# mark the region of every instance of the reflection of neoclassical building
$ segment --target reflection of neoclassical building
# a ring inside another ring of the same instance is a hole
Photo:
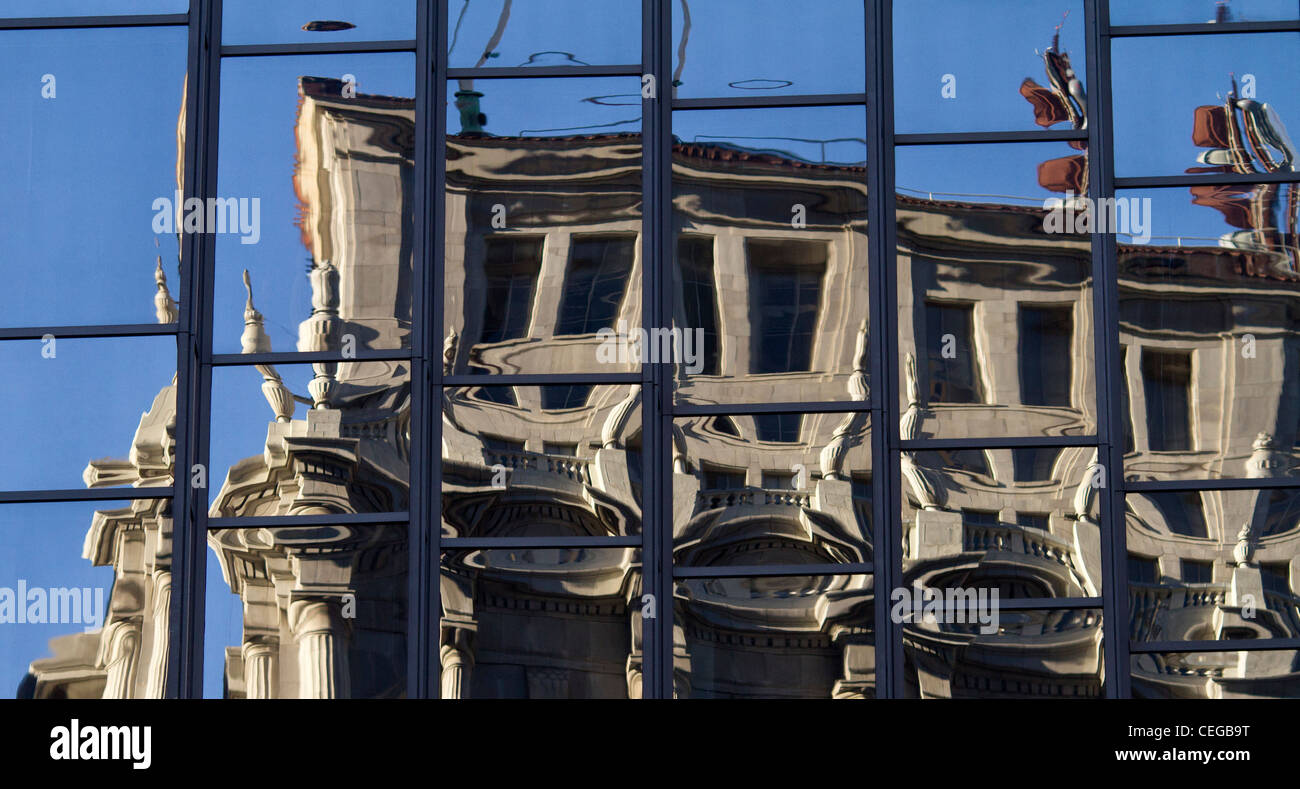
[[[816,565],[815,575],[679,578],[672,605],[675,692],[681,697],[871,697],[876,695],[870,428],[867,412],[682,416],[672,424],[671,519],[674,566],[691,570]],[[673,145],[675,263],[671,286],[675,324],[702,332],[700,373],[677,372],[680,398],[693,403],[826,401],[857,407],[868,398],[866,196],[861,166],[820,164],[727,144]],[[641,138],[633,133],[547,138],[496,137],[471,129],[447,138],[444,371],[451,375],[630,372],[636,365],[599,365],[600,330],[641,326]],[[1044,233],[1042,209],[898,197],[898,315],[880,322],[899,337],[900,438],[1092,435],[1098,429],[1090,239]],[[1279,477],[1297,465],[1295,189],[1261,213],[1257,194],[1216,196],[1253,240],[1189,246],[1121,245],[1120,337],[1131,427],[1124,478]],[[442,414],[442,533],[445,538],[638,537],[643,531],[643,394],[635,383],[507,386],[486,382],[433,397]],[[241,600],[242,643],[224,645],[226,693],[234,697],[403,696],[406,682],[407,550],[404,525],[226,529],[209,535],[227,586]],[[442,555],[441,691],[445,697],[638,697],[644,646],[641,559],[638,547],[512,548],[451,548]],[[903,450],[903,582],[937,588],[994,588],[1005,598],[1098,598],[1103,587],[1094,448]],[[303,240],[311,251],[312,312],[301,321],[298,351],[401,347],[410,329],[412,102],[368,95],[342,99],[333,80],[302,78],[297,133]],[[1296,591],[1300,497],[1283,490],[1134,493],[1127,498],[1131,636],[1136,641],[1300,636]],[[211,509],[212,517],[390,512],[408,507],[411,373],[403,361],[315,363],[305,392],[292,392],[283,370],[258,366],[270,412],[265,444],[228,471]],[[34,696],[160,696],[166,663],[171,526],[164,502],[142,502],[96,515],[83,555],[118,572],[104,631],[55,640],[53,656],[32,663]],[[916,696],[1099,697],[1103,683],[1100,610],[1003,611],[997,633],[979,634],[977,624],[905,624],[906,689]],[[1134,657],[1134,691],[1149,695],[1211,696],[1294,694],[1294,653],[1231,652]],[[88,485],[169,484],[175,402],[167,386],[142,420],[127,461],[95,461],[87,470]],[[1289,222],[1290,253],[1257,249],[1262,220]],[[251,294],[245,313],[244,352],[271,351]],[[1049,88],[1024,88],[1048,110],[1070,86],[1057,78]],[[1080,186],[1069,162],[1039,170],[1052,182]],[[491,88],[457,95],[471,118]],[[160,278],[159,319],[172,303]],[[803,206],[806,225],[792,224],[791,203]],[[1239,352],[1249,333],[1254,356]]]

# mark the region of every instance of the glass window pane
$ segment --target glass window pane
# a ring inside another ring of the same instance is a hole
[[[178,184],[178,118],[183,116],[187,32],[184,27],[0,31],[0,100],[6,108],[0,127],[0,195],[0,274],[8,285],[0,295],[0,322],[7,326],[45,326],[155,322],[153,275],[160,260],[173,293],[179,292],[177,235],[169,214]]]
[[[1046,450],[978,449],[902,452],[903,495],[903,586],[936,589],[986,589],[1003,599],[1094,597],[1101,594],[1102,582],[1096,455],[1092,448],[1072,447]],[[1027,471],[1019,454],[1028,451],[1055,455],[1054,462],[1037,462],[1033,480],[1022,479]]]
[[[1110,0],[1109,20],[1111,25],[1190,24],[1201,23],[1250,22],[1288,20],[1300,19],[1300,5],[1294,0],[1146,0],[1140,3],[1135,3],[1128,0]]]
[[[1102,663],[1102,613],[1100,609],[1039,611],[999,611],[996,633],[981,634],[982,623],[952,624],[916,623],[904,625],[905,684],[908,698],[1021,699],[1025,698],[1096,699],[1104,697],[1104,675]]]
[[[364,40],[371,41],[407,40],[416,38],[416,0],[389,0],[379,3],[350,0],[278,0],[274,4],[255,0],[223,0],[222,41],[224,45],[276,43],[321,43]]]
[[[215,352],[371,349],[410,347],[414,179],[414,56],[405,54],[227,58],[222,67],[219,186],[221,205],[207,208],[218,221],[212,344]],[[263,314],[264,341],[249,333],[247,273],[251,278],[253,306]]]
[[[0,444],[16,449],[0,456],[0,485],[7,490],[170,485],[174,450],[176,340],[170,336],[100,339],[60,339],[51,335],[44,340],[12,340],[0,342],[0,366],[9,381],[0,397]]]
[[[1096,429],[1096,397],[1093,348],[1091,250],[1087,233],[1093,223],[1086,201],[1086,154],[1070,143],[918,146],[897,148],[898,300],[899,374],[903,439],[1014,436],[1087,435]]]
[[[441,698],[584,699],[641,698],[643,661],[640,599],[628,597],[640,588],[640,551],[629,548],[502,549],[444,552],[441,565]]]
[[[17,698],[62,699],[162,697],[157,671],[166,659],[166,622],[146,617],[165,596],[170,577],[171,499],[0,505],[0,624],[5,636],[0,641],[0,674],[6,678],[6,696],[16,687]],[[132,678],[110,664],[120,657],[132,657],[138,667]],[[118,654],[110,647],[117,638]]]
[[[1131,678],[1133,699],[1235,699],[1300,698],[1300,685],[1293,680],[1300,667],[1300,652],[1294,650],[1262,651],[1183,652],[1143,653],[1131,655]]]
[[[448,66],[452,68],[544,66],[578,66],[635,64],[641,62],[641,3],[636,0],[549,0],[545,3],[531,2],[452,0],[449,4],[450,21]]]
[[[1125,475],[1140,480],[1293,476],[1300,467],[1289,458],[1300,441],[1300,407],[1295,382],[1300,363],[1297,322],[1300,311],[1300,253],[1292,240],[1300,208],[1300,184],[1259,184],[1122,191],[1119,198],[1131,213],[1146,217],[1138,231],[1119,243],[1119,333],[1124,352],[1121,368],[1134,441],[1126,454]]]
[[[674,113],[673,197],[677,230],[673,312],[682,356],[661,360],[678,362],[677,391],[680,400],[711,403],[816,401],[866,399],[868,366],[866,332],[868,317],[864,107],[844,107],[683,111]]]
[[[728,566],[863,563],[872,562],[870,425],[868,412],[851,413],[773,414],[677,419],[673,427],[673,504],[674,560],[678,565],[724,567]],[[719,429],[718,420],[725,418],[730,429]]]
[[[405,526],[340,526],[210,530],[204,642],[204,698],[405,698],[407,694],[408,542]]]
[[[802,4],[795,9],[779,0],[749,0],[741,9],[726,0],[685,0],[671,4],[673,17],[673,80],[677,98],[736,96],[741,95],[858,93],[865,90],[864,4],[859,0],[831,0]]]
[[[1295,573],[1300,569],[1300,489],[1249,489],[1131,494],[1125,497],[1129,578],[1130,637],[1137,641],[1239,640],[1300,637],[1300,597]]]
[[[0,12],[0,18],[12,18],[154,14],[182,14],[188,12],[189,0],[5,0]]]
[[[1040,128],[1083,129],[1087,114],[1085,76],[1085,20],[1082,2],[1044,3],[1033,0],[1001,0],[973,3],[950,0],[910,0],[893,5],[895,131],[900,133],[999,131]]]
[[[1115,78],[1113,92],[1115,168],[1117,176],[1146,176],[1191,173],[1235,173],[1294,171],[1296,152],[1285,129],[1297,123],[1293,101],[1295,64],[1300,58],[1300,33],[1178,36],[1114,39],[1112,45],[1112,75],[1141,75],[1148,84],[1164,86],[1156,91],[1136,90]]]
[[[641,159],[639,82],[635,78],[565,79],[537,80],[462,80],[450,86],[459,109],[448,116],[444,347],[449,374],[622,372],[638,370],[641,346],[633,346],[641,321]]]
[[[876,697],[873,595],[873,577],[865,575],[826,575],[822,576],[756,577],[678,580],[675,585],[674,668],[674,698],[814,698],[859,699]]]
[[[449,537],[629,536],[641,533],[642,447],[641,395],[639,386],[556,385],[552,386],[488,386],[446,388],[443,403],[443,535]]]
[[[403,361],[217,367],[212,372],[210,514],[214,517],[231,517],[404,511],[409,498],[410,418],[410,364]]]

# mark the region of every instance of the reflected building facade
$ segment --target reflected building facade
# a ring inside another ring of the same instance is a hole
[[[952,167],[898,165],[933,187],[889,195],[888,228],[868,228],[871,156],[807,155],[801,138],[741,134],[746,122],[668,141],[664,205],[647,208],[648,131],[491,134],[495,80],[454,80],[444,87],[448,112],[436,270],[417,276],[421,230],[416,101],[358,92],[332,77],[299,78],[293,179],[311,308],[298,316],[296,349],[330,359],[276,362],[254,275],[244,270],[242,354],[250,355],[264,440],[213,480],[207,542],[220,573],[207,581],[238,599],[238,643],[220,643],[225,698],[407,697],[413,562],[409,524],[383,515],[409,512],[431,422],[436,422],[439,491],[424,491],[438,517],[437,694],[444,698],[643,698],[653,630],[667,617],[673,698],[1100,698],[1122,670],[1135,697],[1211,698],[1300,696],[1300,659],[1294,649],[1253,650],[1241,642],[1300,637],[1300,490],[1280,483],[1300,475],[1300,183],[1131,187],[1160,216],[1212,208],[1224,225],[1208,237],[1119,238],[1107,258],[1093,231],[1053,231],[1052,210],[1089,211],[1088,96],[1058,37],[1042,54],[1046,85],[1027,78],[1019,89],[1039,127],[1068,124],[1073,140],[954,143],[953,148],[1011,147],[1011,161],[1059,206],[944,188]],[[169,667],[173,534],[171,500],[158,497],[95,513],[82,558],[116,573],[104,629],[60,637],[32,664],[19,694],[39,698],[161,698]],[[1292,174],[1296,152],[1272,106],[1239,96],[1235,83],[1222,104],[1195,108],[1192,137],[1205,151],[1191,174]],[[149,405],[123,460],[92,460],[84,475],[88,488],[176,484],[176,380]],[[941,593],[986,590],[1004,602],[990,631],[970,619],[881,621],[881,599],[917,587]],[[402,356],[423,330],[441,352],[439,377]],[[159,324],[175,323],[177,306],[159,262],[154,297]],[[1127,666],[1107,665],[1104,625],[1134,647]],[[888,692],[877,684],[889,631],[902,657]],[[419,326],[418,286],[438,295],[440,326]],[[825,140],[867,144],[862,106],[842,134],[828,127]],[[646,551],[659,550],[672,599],[658,601]],[[665,267],[648,261],[646,227],[663,233]],[[1120,467],[1098,437],[1106,430],[1123,441]],[[871,263],[876,232],[889,241],[889,261]],[[727,113],[739,110],[683,105],[667,115]],[[1113,594],[1124,625],[1105,622],[1103,601]],[[888,314],[877,315],[872,287],[887,287]],[[659,379],[640,372],[655,362],[669,365]]]

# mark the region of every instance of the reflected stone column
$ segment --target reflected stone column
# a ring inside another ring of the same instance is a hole
[[[166,570],[157,570],[154,574],[153,641],[146,693],[146,698],[163,698],[165,694],[170,633],[169,626],[172,574]]]
[[[469,687],[473,658],[469,651],[450,645],[444,645],[441,650],[441,699],[457,699],[468,698]]]
[[[346,638],[342,629],[343,625],[336,600],[308,599],[293,602],[290,607],[290,617],[298,648],[299,698],[348,698],[350,694],[350,674]]]
[[[140,626],[138,622],[119,621],[110,626],[109,641],[106,682],[102,697],[108,699],[123,699],[135,697],[134,688],[135,673],[138,662],[140,642]]]
[[[245,642],[242,647],[242,656],[244,673],[245,699],[268,699],[277,697],[278,667],[278,641],[271,639],[259,639]]]

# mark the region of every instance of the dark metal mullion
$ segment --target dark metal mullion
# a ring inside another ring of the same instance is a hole
[[[176,323],[167,324],[118,324],[0,328],[0,341],[42,339],[47,335],[52,335],[61,339],[91,338],[107,338],[175,335],[180,334],[182,324]]]
[[[1300,182],[1300,171],[1280,171],[1259,173],[1197,173],[1165,176],[1133,176],[1112,178],[1114,189],[1125,189],[1225,185],[1283,184]]]
[[[351,355],[346,355],[340,351],[332,351],[297,352],[291,351],[242,354],[243,353],[213,353],[206,362],[215,367],[232,366],[248,366],[257,364],[280,365],[306,364],[324,362],[409,361],[418,358],[419,354],[414,348],[405,349],[359,349]]]
[[[165,694],[168,698],[197,698],[202,696],[206,568],[206,487],[192,488],[193,470],[200,463],[207,478],[206,406],[210,398],[210,369],[201,364],[210,324],[205,318],[207,293],[205,271],[209,253],[204,235],[184,234],[181,240],[181,258],[176,411],[176,450],[174,465],[172,597],[169,612],[169,637]],[[191,0],[188,22],[186,117],[183,188],[185,199],[209,194],[208,177],[214,175],[215,106],[216,74],[220,61],[211,42],[219,32],[220,0]]]
[[[1125,481],[1124,485],[1126,492],[1170,492],[1224,490],[1243,490],[1300,488],[1300,477],[1279,477],[1277,478],[1235,478],[1141,481]]]
[[[672,99],[671,110],[701,110],[763,108],[782,108],[828,106],[847,106],[862,105],[867,102],[867,95],[863,93],[840,94],[770,95]]]
[[[590,78],[628,76],[640,76],[642,72],[641,66],[636,64],[627,65],[585,66],[516,67],[466,68],[447,68],[444,72],[448,79],[517,79],[563,77],[583,77]]]
[[[442,382],[444,386],[466,387],[489,386],[534,386],[587,384],[598,385],[613,385],[642,383],[643,374],[639,372],[619,373],[547,374],[505,374],[488,376],[459,374],[444,376]]]
[[[867,412],[871,410],[871,404],[867,401],[846,400],[837,402],[805,402],[712,404],[676,403],[671,406],[672,416],[679,417],[721,415],[746,415],[784,413],[810,414],[815,413],[846,413]]]
[[[874,567],[871,562],[863,563],[823,564],[734,565],[730,566],[674,566],[673,577],[677,579],[705,579],[759,577],[793,577],[816,576],[873,575]]]
[[[1150,25],[1127,25],[1110,27],[1107,34],[1111,37],[1147,37],[1181,35],[1286,32],[1300,31],[1300,20],[1287,20],[1281,21],[1164,24]]]
[[[44,17],[8,18],[0,19],[0,30],[91,28],[109,28],[157,26],[184,26],[191,23],[192,11],[190,13],[168,14],[114,15]],[[191,9],[202,0],[191,0]]]
[[[330,42],[317,42],[223,45],[219,53],[224,57],[243,57],[330,54],[347,54],[412,52],[418,49],[416,40],[388,40],[382,41]]]
[[[607,537],[598,536],[520,537],[492,538],[488,537],[442,538],[440,542],[442,547],[449,550],[531,549],[560,548],[625,548],[630,547],[643,548],[643,539],[640,535]]]
[[[206,530],[266,528],[316,527],[325,526],[356,526],[389,525],[407,523],[410,519],[409,513],[405,511],[370,513],[341,513],[322,515],[285,515],[225,517],[207,518],[206,523]]]
[[[424,286],[428,301],[423,311],[426,322],[423,355],[426,360],[427,395],[423,455],[426,465],[423,477],[428,480],[429,499],[423,515],[425,557],[422,563],[424,593],[429,605],[428,619],[433,628],[428,657],[429,664],[419,669],[431,686],[425,690],[429,698],[441,698],[441,660],[440,653],[442,604],[441,600],[442,424],[442,407],[444,371],[441,353],[445,298],[446,141],[448,0],[435,0],[436,16],[418,32],[431,50],[429,59],[419,61],[432,67],[430,88],[427,94],[428,107],[423,117],[427,125],[425,136],[430,141],[425,172],[432,175],[426,215],[416,217],[417,224],[426,226],[430,281]]]
[[[973,144],[1069,141],[1089,139],[1087,130],[1069,129],[1062,130],[1036,130],[977,132],[920,133],[898,134],[894,136],[895,145],[903,146],[924,145]]]
[[[1282,650],[1300,650],[1300,638],[1267,638],[1266,639],[1228,640],[1174,641],[1128,642],[1128,652],[1135,654],[1170,652],[1224,652]]]
[[[673,629],[674,607],[672,498],[673,494],[672,441],[673,366],[645,363],[642,369],[650,374],[651,386],[643,394],[643,413],[646,425],[643,443],[643,593],[654,596],[655,619],[643,619],[643,698],[670,699],[674,697],[674,660]],[[642,128],[643,150],[643,221],[642,248],[644,262],[643,322],[655,327],[672,326],[672,290],[664,284],[672,272],[669,262],[672,258],[672,102],[675,91],[672,81],[672,4],[661,0],[642,0],[642,69],[654,80],[655,98],[643,100]]]
[[[866,17],[868,113],[868,223],[872,309],[870,338],[872,359],[871,402],[877,407],[872,416],[874,585],[875,603],[876,698],[894,698],[904,696],[903,626],[892,621],[890,592],[902,579],[901,526],[900,520],[901,481],[898,446],[899,393],[896,382],[898,347],[897,324],[889,318],[896,313],[897,295],[894,160],[892,30],[892,0],[867,0]]]
[[[1094,232],[1091,237],[1094,280],[1094,328],[1099,431],[1098,461],[1106,477],[1098,495],[1102,569],[1104,690],[1106,698],[1129,698],[1131,691],[1129,669],[1125,523],[1123,467],[1124,463],[1122,381],[1118,374],[1118,274],[1115,235]],[[1095,202],[1114,195],[1113,142],[1110,54],[1107,0],[1085,0],[1088,108],[1090,196]]]
[[[1004,437],[939,439],[933,438],[898,440],[898,448],[907,451],[915,451],[949,449],[1007,449],[1049,447],[1090,447],[1098,445],[1099,437],[1091,436],[1014,436]]]
[[[415,239],[412,263],[412,340],[410,422],[412,441],[408,471],[408,549],[407,698],[429,698],[435,696],[439,680],[440,609],[435,605],[439,574],[438,552],[432,550],[432,513],[440,504],[440,493],[430,484],[429,469],[435,444],[429,441],[430,404],[441,402],[441,393],[433,390],[430,380],[428,342],[431,325],[428,271],[433,255],[433,236],[428,219],[431,193],[430,174],[433,160],[431,100],[439,76],[436,69],[436,31],[441,15],[435,13],[430,3],[419,3],[416,24],[417,45],[415,73],[413,209]]]
[[[119,488],[26,490],[14,491],[0,491],[0,504],[23,503],[37,503],[138,500],[164,498],[172,498],[175,492],[174,487],[146,487],[138,488],[123,487]]]

